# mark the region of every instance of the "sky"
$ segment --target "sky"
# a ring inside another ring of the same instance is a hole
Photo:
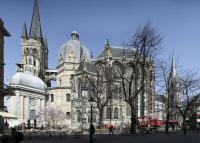
[[[46,35],[48,41],[49,51],[49,69],[55,69],[58,59],[58,53],[61,45],[70,39],[70,33],[75,30],[79,33],[80,40],[96,57],[103,50],[105,42],[107,38],[110,40],[110,44],[114,46],[121,46],[122,43],[127,43],[132,35],[134,34],[138,27],[142,27],[146,22],[151,22],[152,26],[156,28],[163,37],[162,48],[161,54],[159,55],[160,59],[164,59],[168,60],[168,57],[174,53],[174,55],[184,69],[188,70],[195,69],[200,69],[199,57],[200,49],[200,1],[196,0],[38,0],[39,6],[40,19],[42,24],[43,35]],[[5,77],[4,82],[8,84],[11,77],[16,71],[16,63],[21,63],[21,39],[20,39],[24,22],[26,22],[28,31],[29,32],[34,3],[34,0],[0,0],[0,16],[4,21],[5,26],[12,36],[5,38]]]

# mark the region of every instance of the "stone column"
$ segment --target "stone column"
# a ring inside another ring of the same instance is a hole
[[[30,103],[29,99],[30,100],[28,96],[26,96],[24,100],[24,106],[25,104],[24,109],[25,117],[24,118],[24,122],[27,123],[27,121],[30,117],[30,105],[29,101]]]
[[[19,112],[20,116],[20,121],[22,121],[23,123],[24,119],[24,96],[22,95],[23,96],[19,96],[20,101],[18,102],[20,103],[19,106],[20,114]]]

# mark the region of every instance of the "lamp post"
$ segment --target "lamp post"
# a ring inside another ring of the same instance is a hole
[[[111,97],[110,100],[110,124],[111,126],[112,114],[112,108],[111,101]]]
[[[94,131],[94,127],[92,123],[93,116],[93,112],[92,111],[94,99],[93,99],[91,96],[89,100],[88,100],[91,106],[91,110],[90,114],[91,112],[90,121],[90,138],[89,143],[93,143],[93,137]]]

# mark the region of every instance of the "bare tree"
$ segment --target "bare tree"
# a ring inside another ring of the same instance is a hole
[[[98,126],[101,127],[102,125],[103,117],[105,109],[109,102],[112,98],[112,96],[118,92],[118,88],[115,88],[113,85],[115,80],[112,73],[113,69],[112,64],[105,61],[98,60],[100,61],[96,61],[95,65],[96,69],[96,74],[92,74],[85,72],[85,80],[83,84],[86,84],[83,86],[88,86],[89,88],[89,94],[93,99],[97,106],[98,112],[99,110],[99,115]]]
[[[114,63],[119,66],[116,66],[115,70],[118,74],[121,80],[124,96],[124,100],[130,105],[131,111],[131,122],[130,133],[135,133],[136,131],[137,117],[137,106],[136,102],[139,97],[140,94],[141,96],[141,106],[143,111],[141,111],[141,116],[145,115],[144,114],[144,109],[145,103],[143,102],[145,97],[144,96],[145,92],[147,92],[147,73],[148,67],[153,67],[153,63],[156,56],[160,49],[161,39],[162,41],[161,35],[152,27],[150,23],[146,23],[142,29],[138,29],[134,36],[131,39],[129,44],[127,45],[130,47],[130,51],[128,52],[132,51],[127,57],[126,53],[124,57],[120,62],[120,60]]]
[[[64,124],[63,125],[65,118],[66,120],[66,116],[65,113],[62,109],[58,107],[47,106],[43,108],[39,114],[39,118],[40,122],[43,122],[44,121],[47,127],[54,128],[62,127],[60,128],[62,128]]]
[[[174,109],[175,103],[174,99],[180,92],[180,80],[177,76],[175,64],[174,60],[173,58],[171,65],[165,61],[159,63],[159,67],[157,76],[156,80],[158,81],[156,82],[159,89],[158,93],[159,91],[164,97],[165,95],[165,103],[164,112],[166,116],[165,119],[165,128],[166,134],[168,134],[170,119],[177,115],[177,111],[175,107]]]
[[[180,103],[176,103],[175,107],[178,109],[182,117],[183,123],[182,125],[183,129],[183,135],[186,135],[187,131],[186,123],[186,119],[187,117],[190,118],[193,109],[196,108],[197,103],[200,98],[200,79],[196,77],[194,73],[192,75],[190,71],[190,73],[188,73],[184,76],[181,79],[181,99]]]

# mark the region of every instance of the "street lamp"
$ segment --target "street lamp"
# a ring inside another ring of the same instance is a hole
[[[94,127],[92,123],[93,115],[92,111],[94,100],[91,96],[89,100],[88,100],[91,106],[91,110],[90,114],[91,112],[90,123],[90,138],[89,143],[93,143],[93,137],[94,131]]]

